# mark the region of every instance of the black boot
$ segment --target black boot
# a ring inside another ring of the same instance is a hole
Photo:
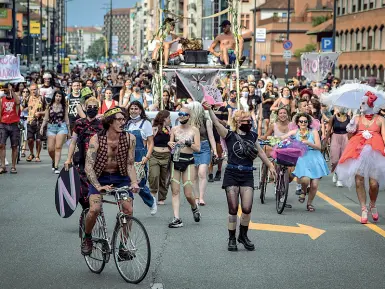
[[[214,181],[220,181],[221,179],[221,171],[217,171],[215,175]]]
[[[208,177],[208,182],[214,182],[213,174],[209,174]]]
[[[235,236],[236,231],[234,230],[228,230],[229,232],[229,238],[228,247],[228,251],[237,251],[236,237]]]
[[[240,225],[240,230],[238,238],[238,242],[244,245],[245,249],[251,251],[255,250],[255,247],[253,243],[249,240],[247,236],[248,226],[244,226]]]

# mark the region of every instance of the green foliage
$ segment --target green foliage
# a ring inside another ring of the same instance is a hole
[[[317,17],[313,17],[312,20],[312,26],[314,27],[319,25],[327,21],[328,19],[329,21],[329,17],[327,16],[319,16]]]
[[[301,54],[304,53],[308,52],[312,52],[316,50],[316,45],[314,44],[308,44],[303,48],[295,50],[294,55],[296,58],[300,58]]]
[[[103,38],[99,38],[99,39],[93,42],[89,48],[88,53],[88,57],[96,61],[105,56],[105,39]]]

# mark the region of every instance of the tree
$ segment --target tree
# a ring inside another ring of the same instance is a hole
[[[99,39],[93,42],[90,46],[87,53],[88,57],[96,61],[105,56],[105,39],[103,38],[99,38]]]
[[[314,27],[319,25],[327,21],[328,19],[329,21],[329,17],[327,16],[319,16],[317,17],[313,17],[312,20],[312,26]]]
[[[295,50],[294,56],[297,58],[301,57],[302,52],[303,53],[310,52],[314,52],[316,49],[316,45],[314,44],[308,44],[303,48]]]

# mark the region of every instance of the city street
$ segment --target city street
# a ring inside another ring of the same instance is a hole
[[[202,218],[201,223],[195,223],[186,200],[182,196],[181,217],[184,222],[184,228],[170,230],[167,226],[172,217],[170,194],[165,206],[160,206],[156,216],[152,216],[138,195],[135,201],[135,215],[143,222],[150,236],[152,252],[150,272],[140,285],[129,285],[120,277],[112,258],[101,274],[97,275],[90,272],[80,252],[80,241],[78,235],[78,218],[81,212],[80,206],[70,219],[61,219],[57,214],[54,203],[54,188],[57,176],[52,174],[47,153],[43,150],[42,163],[27,163],[23,160],[19,165],[17,175],[0,175],[0,191],[2,200],[0,206],[1,251],[0,256],[0,289],[55,288],[109,289],[118,288],[149,288],[182,289],[205,288],[288,288],[296,289],[320,288],[384,288],[385,278],[383,271],[385,263],[382,253],[385,249],[385,195],[380,193],[378,204],[381,223],[364,225],[359,224],[359,208],[354,190],[334,187],[330,176],[321,181],[320,192],[314,202],[316,209],[314,213],[307,212],[304,205],[298,202],[292,185],[288,202],[293,205],[293,209],[286,209],[281,216],[276,213],[272,185],[268,185],[266,204],[260,205],[259,191],[255,191],[255,199],[249,236],[256,246],[256,250],[250,253],[238,244],[238,252],[227,252],[227,206],[224,192],[219,182],[209,185],[206,201],[207,206],[201,208]],[[105,209],[110,234],[115,220],[116,208],[106,204]]]

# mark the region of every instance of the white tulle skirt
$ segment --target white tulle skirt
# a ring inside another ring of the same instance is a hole
[[[381,190],[385,188],[385,158],[380,152],[373,150],[370,145],[365,145],[362,150],[359,157],[356,159],[351,158],[342,163],[338,164],[335,172],[336,172],[339,181],[341,181],[343,185],[350,188],[355,186],[355,176],[358,175],[365,177],[365,186],[368,190],[369,184],[369,178],[375,179],[379,184],[379,189]]]

